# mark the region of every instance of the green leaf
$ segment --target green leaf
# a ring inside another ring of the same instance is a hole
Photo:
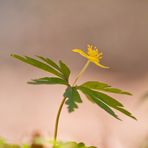
[[[85,94],[89,96],[97,103],[96,101],[99,99],[100,100],[107,105],[117,110],[130,117],[134,119],[136,119],[132,114],[125,109],[122,107],[124,107],[120,102],[109,96],[103,93],[96,91],[90,89],[85,87],[79,87],[80,90]]]
[[[1,148],[20,148],[20,146],[15,144],[6,144]]]
[[[83,88],[87,90],[92,92],[93,94],[94,95],[104,102],[110,106],[118,106],[123,107],[123,105],[118,101],[110,96],[107,95],[101,92],[96,91],[92,90],[89,88],[80,86],[80,89],[84,89]]]
[[[32,84],[39,85],[42,84],[59,84],[68,85],[66,81],[62,79],[55,77],[43,77],[45,78],[34,79],[30,82],[27,83]]]
[[[5,139],[4,139],[0,137],[0,146],[6,143]]]
[[[132,95],[132,94],[126,91],[120,90],[122,89],[114,88],[113,88],[109,85],[101,82],[93,81],[89,81],[85,83],[80,86],[86,87],[92,89],[103,91],[108,92],[115,93],[119,94]]]
[[[61,70],[61,71],[64,75],[67,81],[69,78],[70,74],[70,70],[66,64],[65,64],[61,61],[59,61],[60,66]]]
[[[137,120],[137,118],[133,116],[130,112],[123,108],[116,106],[114,108],[119,111],[128,116],[136,120]]]
[[[54,69],[48,65],[44,63],[32,58],[27,56],[23,57],[15,54],[12,54],[11,56],[19,60],[31,65],[43,70],[51,73],[59,77],[63,78],[62,74],[61,74]]]
[[[70,74],[70,70],[66,64],[65,64],[61,61],[59,61],[60,66],[58,66],[55,62],[48,58],[45,58],[41,56],[36,56],[54,68],[60,72],[64,75],[64,79],[65,77],[67,81],[68,79]]]
[[[78,92],[76,88],[74,87],[68,87],[65,92],[64,95],[64,97],[68,98],[67,99],[65,103],[68,105],[68,111],[70,112],[74,111],[75,108],[78,108],[77,103],[81,103],[82,101]]]
[[[88,99],[92,98],[90,99],[92,100],[103,109],[111,115],[117,119],[121,120],[119,118],[115,113],[108,105],[95,95],[93,90],[83,87],[79,87],[79,88],[85,95],[91,97],[89,98]]]
[[[51,66],[59,71],[61,70],[59,66],[52,60],[48,58],[45,58],[41,56],[36,56]]]
[[[122,94],[129,95],[133,95],[131,93],[126,91],[122,91],[121,89],[108,87],[108,88],[101,89],[104,91],[113,93]]]
[[[91,146],[87,147],[89,146],[87,146],[83,143],[78,143],[71,141],[67,142],[59,142],[56,144],[58,145],[53,148],[97,148],[93,146]]]
[[[29,148],[31,147],[27,144],[24,144],[20,147],[23,148]]]
[[[94,89],[99,89],[103,88],[110,87],[110,85],[100,82],[94,81],[88,81],[84,83],[81,85],[81,86]]]

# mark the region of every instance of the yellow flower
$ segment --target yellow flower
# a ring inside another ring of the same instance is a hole
[[[110,68],[101,64],[100,63],[100,59],[102,59],[103,53],[98,51],[98,48],[94,47],[92,46],[94,45],[88,45],[87,51],[88,49],[87,53],[84,52],[80,49],[74,49],[71,51],[76,52],[88,59],[89,61],[94,63],[98,66],[102,68]]]

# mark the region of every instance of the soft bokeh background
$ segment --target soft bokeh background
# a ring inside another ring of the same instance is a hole
[[[61,99],[64,89],[62,86],[32,86],[25,83],[32,78],[37,78],[49,75],[48,73],[40,71],[30,66],[15,60],[10,57],[11,52],[23,55],[41,55],[49,57],[57,61],[61,59],[73,69],[71,82],[87,60],[78,55],[71,52],[71,49],[76,48],[86,49],[88,43],[95,44],[104,54],[103,64],[112,68],[109,70],[104,70],[99,68],[92,64],[79,82],[82,82],[89,79],[103,81],[117,87],[130,91],[134,94],[132,97],[116,95],[112,95],[120,100],[138,118],[137,122],[121,114],[122,122],[118,121],[96,106],[89,102],[83,97],[84,103],[80,105],[78,110],[71,114],[67,113],[66,106],[63,110],[60,123],[59,138],[65,140],[73,140],[82,141],[89,145],[95,145],[101,148],[139,148],[148,134],[148,103],[146,95],[142,103],[142,96],[148,92],[148,1],[144,0],[83,0],[79,1],[65,0],[0,0],[0,92],[0,135],[13,142],[23,142],[27,140],[35,130],[39,130],[46,135],[53,136],[53,130],[57,109]]]

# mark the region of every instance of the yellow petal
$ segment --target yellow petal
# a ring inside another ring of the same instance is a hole
[[[94,63],[98,66],[102,68],[110,68],[108,67],[103,65],[97,62],[92,62]]]
[[[74,49],[71,51],[76,52],[85,57],[88,58],[88,55],[80,49]]]
[[[99,61],[97,57],[88,56],[87,58],[92,62],[94,63],[98,63]]]

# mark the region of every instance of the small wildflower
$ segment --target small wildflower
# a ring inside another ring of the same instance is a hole
[[[105,66],[101,64],[100,63],[101,58],[102,60],[103,53],[98,51],[98,48],[94,47],[92,46],[94,45],[88,45],[87,49],[87,53],[84,52],[80,49],[74,49],[71,51],[79,53],[81,55],[86,58],[91,62],[92,62],[98,66],[102,68],[110,68],[106,66]]]

